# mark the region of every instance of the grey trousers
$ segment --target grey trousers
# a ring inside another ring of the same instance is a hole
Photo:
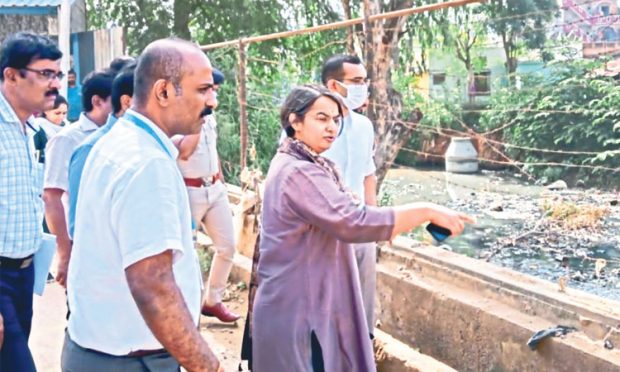
[[[352,244],[355,252],[361,287],[363,305],[366,315],[369,333],[374,334],[374,311],[375,303],[376,281],[376,243],[370,243]]]
[[[71,340],[67,332],[65,332],[65,338],[61,358],[61,368],[62,372],[146,372],[180,372],[180,367],[177,361],[167,352],[141,357],[123,357],[106,354],[83,348]]]

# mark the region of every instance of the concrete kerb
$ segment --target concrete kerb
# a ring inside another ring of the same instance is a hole
[[[408,345],[459,370],[522,370],[529,371],[552,370],[620,370],[620,351],[604,349],[601,331],[620,325],[617,315],[620,304],[577,291],[559,293],[553,284],[483,262],[432,247],[406,248],[415,243],[407,239],[396,239],[394,248],[381,246],[378,269],[378,318],[384,331]],[[536,351],[531,351],[525,344],[535,331],[559,324],[575,326],[580,330],[561,339],[556,338],[544,341]]]
[[[436,360],[413,349],[379,329],[375,329],[374,333],[376,342],[380,346],[376,347],[375,354],[378,372],[410,372],[414,371],[427,372],[457,372],[454,369]]]
[[[428,276],[457,286],[483,294],[485,298],[498,300],[527,314],[538,316],[553,322],[580,328],[593,340],[600,340],[610,329],[620,325],[620,302],[606,299],[577,290],[568,287],[563,293],[559,289],[559,285],[511,270],[435,247],[427,246],[403,237],[398,237],[392,247],[383,246],[378,252],[387,266],[405,267],[414,270],[422,277]]]

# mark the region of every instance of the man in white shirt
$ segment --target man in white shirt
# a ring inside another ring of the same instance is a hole
[[[322,155],[334,162],[340,171],[343,182],[359,199],[362,205],[376,206],[376,184],[374,156],[374,127],[368,118],[353,111],[364,105],[368,98],[368,85],[367,72],[359,57],[347,55],[334,55],[326,60],[322,69],[322,82],[327,88],[341,96],[346,107],[343,119],[343,126],[340,134],[329,149]],[[376,286],[376,244],[372,243],[354,244],[358,267],[363,301],[369,330],[372,334],[374,327],[374,302]]]
[[[111,102],[111,89],[114,76],[106,71],[98,71],[90,74],[86,77],[82,86],[82,96],[85,112],[81,113],[78,121],[64,128],[48,142],[46,149],[46,162],[43,186],[44,187],[43,198],[45,205],[45,216],[49,231],[57,237],[57,245],[58,263],[56,275],[56,279],[62,286],[66,286],[67,269],[71,252],[72,242],[68,232],[68,200],[69,180],[68,173],[69,163],[73,152],[84,139],[106,123],[107,118],[112,109]]]
[[[189,371],[217,371],[219,362],[197,329],[200,311],[201,281],[200,269],[192,238],[191,217],[186,189],[176,163],[178,152],[169,138],[174,135],[187,135],[199,132],[207,110],[214,102],[212,68],[207,56],[195,45],[179,39],[165,39],[150,43],[140,57],[135,73],[133,104],[116,125],[94,145],[86,160],[80,182],[75,219],[74,246],[68,272],[68,298],[71,312],[61,360],[62,371],[179,371],[179,365]]]

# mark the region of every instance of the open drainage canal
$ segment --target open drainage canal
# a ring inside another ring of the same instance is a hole
[[[443,248],[472,257],[487,261],[557,283],[559,291],[565,287],[577,289],[607,298],[620,300],[620,209],[618,193],[586,189],[570,189],[550,190],[541,186],[531,185],[503,172],[482,171],[476,174],[453,174],[435,170],[391,169],[383,184],[381,191],[382,202],[395,205],[416,201],[432,201],[474,215],[478,221],[476,225],[468,227],[462,236],[445,240]],[[431,238],[422,227],[411,233],[412,238],[431,242]]]

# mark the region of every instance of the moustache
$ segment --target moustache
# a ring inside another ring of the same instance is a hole
[[[213,110],[211,107],[207,107],[201,112],[200,117],[200,118],[204,118],[204,117],[212,114]]]
[[[59,95],[59,91],[57,89],[53,89],[45,93],[46,98],[47,97],[50,96],[57,96]]]

